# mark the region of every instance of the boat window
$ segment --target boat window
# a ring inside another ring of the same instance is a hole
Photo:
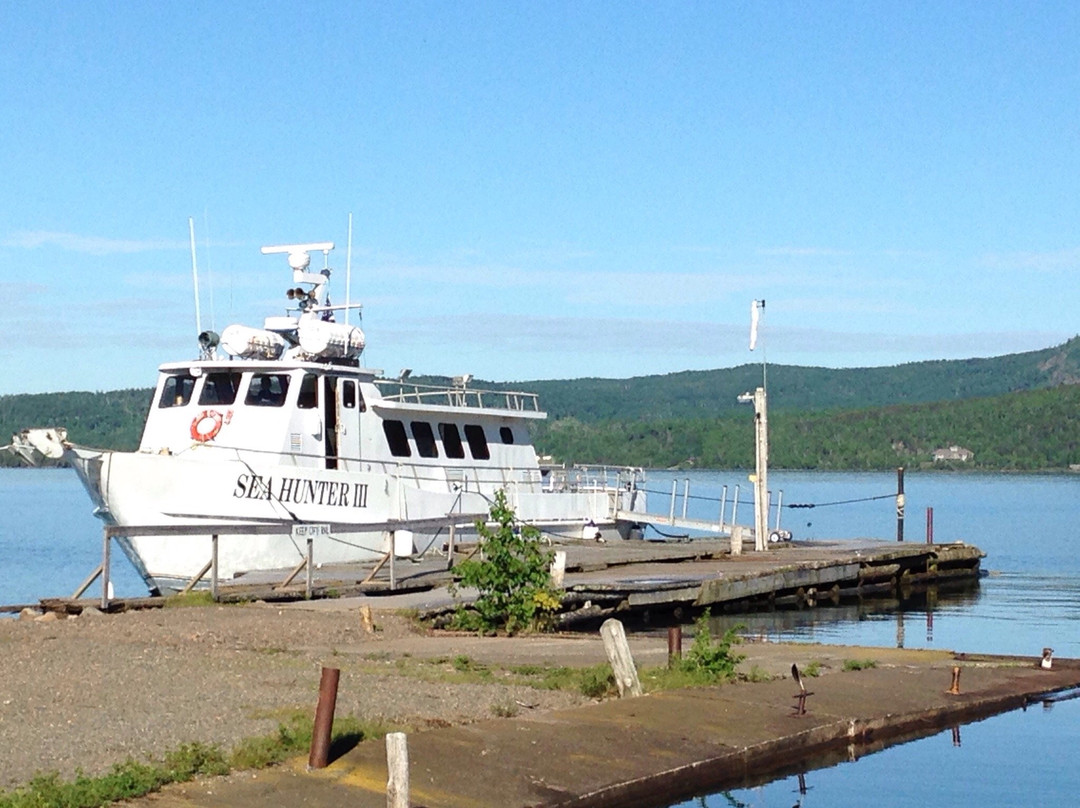
[[[189,403],[195,383],[195,378],[188,374],[176,374],[168,377],[164,384],[158,406],[163,409],[176,406],[185,406]]]
[[[500,427],[500,437],[503,444],[510,445],[514,443],[514,438],[512,429],[506,426]]]
[[[445,453],[448,458],[460,459],[464,457],[464,450],[459,430],[456,424],[450,423],[439,423],[438,428],[440,438],[442,441]]]
[[[478,425],[465,425],[465,435],[473,458],[479,460],[486,460],[490,458],[490,453],[484,431],[482,427]]]
[[[398,457],[407,457],[411,456],[411,452],[407,434],[403,422],[398,420],[385,420],[381,423],[392,455]]]
[[[309,373],[304,375],[301,385],[297,401],[298,408],[303,409],[314,409],[317,405],[317,398],[318,376]]]
[[[200,394],[198,402],[201,405],[232,405],[235,401],[242,376],[241,372],[214,372],[206,375],[203,387]]]
[[[414,421],[410,424],[413,436],[416,442],[418,454],[422,457],[435,458],[439,456],[438,450],[431,424],[427,422],[418,421]]]
[[[251,406],[268,406],[279,407],[284,404],[289,382],[288,376],[284,374],[253,374],[248,389],[245,399],[245,404]]]
[[[356,382],[352,380],[342,380],[342,407],[348,409],[359,409],[360,412],[366,412],[366,404]]]

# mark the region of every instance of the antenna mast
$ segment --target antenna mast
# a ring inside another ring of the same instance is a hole
[[[196,323],[196,334],[202,334],[201,322],[200,302],[196,256],[195,236],[194,231],[193,218],[189,216],[189,230],[193,280]]]
[[[346,289],[345,324],[349,325],[349,316],[351,297],[351,262],[353,229],[353,216],[351,211],[348,216],[347,262],[346,271]]]

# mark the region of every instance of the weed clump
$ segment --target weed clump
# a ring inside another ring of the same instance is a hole
[[[539,531],[531,526],[517,524],[514,512],[507,504],[505,491],[499,490],[489,512],[494,529],[479,520],[476,524],[481,544],[482,558],[464,560],[455,568],[460,580],[451,591],[456,591],[458,586],[475,588],[480,594],[472,606],[459,605],[451,624],[456,628],[488,634],[504,631],[509,634],[550,629],[554,615],[561,604],[561,592],[550,584],[550,567],[554,553],[541,548]]]

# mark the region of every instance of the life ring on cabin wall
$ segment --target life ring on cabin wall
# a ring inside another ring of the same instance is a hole
[[[192,439],[199,442],[205,442],[214,438],[220,431],[225,419],[221,412],[214,410],[204,410],[193,419],[190,428],[190,434]]]

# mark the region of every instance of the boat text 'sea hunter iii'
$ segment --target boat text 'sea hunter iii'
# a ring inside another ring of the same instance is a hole
[[[68,442],[63,428],[25,430],[14,437],[14,449],[28,459],[63,457],[75,467],[101,518],[111,524],[141,528],[207,524],[206,535],[138,535],[118,541],[151,589],[195,576],[211,557],[211,526],[268,523],[329,523],[330,534],[316,536],[313,555],[318,564],[362,561],[394,553],[407,556],[443,543],[450,524],[467,531],[473,519],[488,512],[493,495],[502,488],[518,519],[555,535],[592,538],[626,536],[633,524],[616,519],[618,511],[645,511],[641,476],[636,470],[589,471],[542,467],[529,437],[529,422],[544,418],[536,394],[472,389],[469,376],[456,377],[450,385],[435,386],[388,378],[360,364],[365,335],[348,321],[348,307],[328,304],[329,266],[312,272],[310,254],[321,252],[326,265],[332,242],[262,248],[264,254],[286,254],[292,273],[287,314],[267,317],[261,329],[237,325],[199,335],[200,358],[162,365],[137,452],[94,450]],[[220,539],[219,576],[294,566],[304,555],[287,528],[278,534],[242,533]]]

